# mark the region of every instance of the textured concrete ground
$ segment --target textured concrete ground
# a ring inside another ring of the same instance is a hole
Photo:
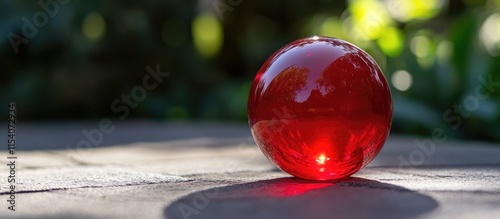
[[[450,140],[435,144],[435,151],[430,145],[431,139],[403,136],[391,136],[378,157],[367,167],[348,179],[339,181],[313,182],[293,178],[272,166],[255,146],[245,125],[196,123],[182,124],[168,124],[136,121],[114,124],[116,128],[112,133],[104,133],[97,146],[77,148],[78,144],[88,139],[80,132],[84,129],[90,131],[97,127],[99,123],[18,124],[18,147],[16,169],[16,195],[15,212],[8,210],[10,191],[8,181],[7,150],[1,151],[0,180],[0,218],[249,218],[448,218],[452,219],[469,218],[500,218],[500,145],[477,142],[461,142]],[[414,140],[426,141],[425,147],[418,147]],[[0,141],[6,142],[3,135]]]

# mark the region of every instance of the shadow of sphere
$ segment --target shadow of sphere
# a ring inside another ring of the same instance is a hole
[[[437,202],[430,197],[398,186],[360,178],[348,178],[344,180],[316,182],[303,180],[296,178],[280,178],[276,179],[260,181],[200,191],[183,197],[166,207],[164,211],[164,217],[171,219],[204,218],[255,218],[268,219],[284,218],[288,219],[307,218],[411,218],[433,210],[438,206]]]

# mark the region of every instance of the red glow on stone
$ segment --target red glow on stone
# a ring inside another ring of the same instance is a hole
[[[245,198],[247,199],[251,197],[274,198],[284,198],[298,196],[303,195],[311,191],[317,190],[329,187],[335,186],[337,182],[331,181],[317,182],[305,181],[301,181],[294,178],[281,178],[277,179],[270,180],[253,183],[253,186],[243,187],[237,190],[237,192],[223,192],[219,193],[217,197],[225,199],[232,198]]]
[[[318,180],[338,179],[352,175],[373,160],[381,149],[388,136],[392,119],[392,102],[389,87],[382,72],[372,57],[354,45],[338,39],[323,37],[312,37],[295,41],[278,50],[263,64],[256,76],[249,95],[248,106],[249,123],[254,139],[267,158],[284,171],[299,178]]]

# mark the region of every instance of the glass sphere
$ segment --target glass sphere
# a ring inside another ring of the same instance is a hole
[[[372,57],[358,47],[339,39],[324,37],[310,37],[293,42],[281,48],[265,61],[255,78],[250,91],[248,102],[248,115],[250,128],[255,141],[267,158],[282,170],[296,177],[314,180],[323,180],[344,178],[353,174],[368,164],[380,151],[388,136],[392,120],[392,101],[389,87],[383,73]]]

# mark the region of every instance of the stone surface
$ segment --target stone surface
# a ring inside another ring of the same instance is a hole
[[[439,143],[422,137],[400,136],[391,136],[377,158],[368,166],[348,179],[335,181],[313,182],[292,178],[269,163],[252,141],[246,125],[193,123],[185,124],[168,124],[140,121],[116,123],[116,132],[105,134],[103,142],[110,143],[76,151],[75,145],[82,139],[81,129],[92,129],[92,124],[85,125],[72,123],[58,124],[19,124],[19,148],[25,151],[18,151],[16,209],[15,213],[8,210],[7,165],[0,165],[0,207],[0,218],[239,218],[471,218],[497,218],[500,214],[500,145],[480,142],[464,142],[449,140]],[[2,162],[7,163],[5,150],[0,153]]]

